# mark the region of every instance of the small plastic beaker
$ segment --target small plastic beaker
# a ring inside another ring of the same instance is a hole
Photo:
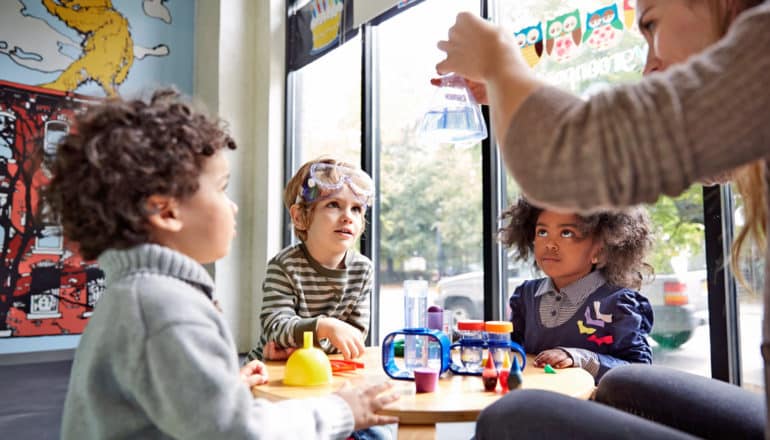
[[[418,131],[418,137],[420,141],[427,144],[442,143],[451,143],[457,146],[468,146],[476,144],[488,136],[486,124],[483,118],[480,107],[461,76],[454,75],[448,75],[441,78],[440,84],[435,92],[430,104],[424,115]]]
[[[485,345],[484,338],[484,322],[479,320],[466,320],[457,322],[457,330],[460,337],[458,343],[460,350],[460,358],[464,371],[470,373],[477,373],[482,371],[482,358]]]
[[[511,334],[513,330],[513,326],[511,322],[507,321],[487,321],[485,325],[489,355],[493,360],[496,368],[500,370],[505,356],[514,356],[514,352],[518,353],[521,359],[521,363],[522,369],[526,364],[526,355],[523,348],[518,343],[511,341]]]
[[[485,323],[485,328],[489,350],[489,354],[493,359],[496,369],[500,369],[504,359],[505,353],[510,353],[511,335],[513,328],[512,323],[508,321],[489,321]]]

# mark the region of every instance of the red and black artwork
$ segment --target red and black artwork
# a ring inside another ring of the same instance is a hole
[[[84,261],[80,256],[75,245],[62,238],[60,226],[45,215],[45,207],[40,198],[40,190],[51,178],[44,159],[55,155],[59,140],[71,130],[74,116],[95,100],[89,97],[4,81],[0,82],[0,338],[70,334],[77,334],[83,332],[94,305],[104,289],[104,276],[93,261]]]

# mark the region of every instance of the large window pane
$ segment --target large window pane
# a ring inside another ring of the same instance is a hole
[[[518,37],[525,57],[539,76],[558,86],[583,96],[588,96],[612,84],[639,80],[646,55],[646,45],[634,25],[633,1],[604,2],[600,5],[579,0],[520,0],[515,2],[497,1],[500,25]],[[702,187],[695,185],[678,198],[661,197],[657,203],[648,207],[655,228],[656,246],[647,260],[655,268],[655,277],[644,284],[641,291],[653,305],[655,320],[650,342],[654,349],[654,363],[666,365],[710,377],[710,352],[703,228]],[[517,285],[530,277],[531,265],[510,262],[508,292],[503,293],[505,299]],[[518,189],[510,178],[507,187],[509,203],[517,199]]]
[[[361,38],[357,37],[290,75],[295,83],[295,97],[294,108],[295,163],[292,172],[305,162],[322,155],[331,155],[336,158],[356,165],[360,164],[361,150]]]
[[[377,42],[375,86],[379,102],[376,138],[379,142],[381,171],[380,178],[381,209],[380,272],[381,287],[379,309],[382,335],[403,326],[402,283],[404,279],[424,279],[429,281],[431,296],[429,300],[480,318],[483,310],[482,271],[482,185],[480,144],[470,146],[430,145],[417,140],[416,129],[437,90],[427,81],[435,75],[435,64],[443,58],[436,46],[437,40],[444,39],[459,10],[478,11],[479,2],[471,0],[431,0],[415,6],[375,28]],[[462,290],[462,298],[438,298],[436,288],[443,280],[463,273],[472,283]]]

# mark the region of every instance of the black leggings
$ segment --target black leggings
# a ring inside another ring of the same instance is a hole
[[[764,396],[723,382],[664,367],[645,365],[630,365],[613,368],[600,381],[594,401],[585,401],[546,391],[522,390],[511,392],[484,410],[476,422],[476,440],[518,438],[627,439],[685,439],[694,437],[719,439],[732,438],[764,438],[765,410]]]

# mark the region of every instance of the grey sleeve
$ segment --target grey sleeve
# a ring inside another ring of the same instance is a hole
[[[584,349],[559,346],[558,348],[569,354],[573,361],[575,367],[584,369],[590,373],[595,379],[599,371],[599,362],[598,355],[594,352],[590,350]]]
[[[742,14],[721,41],[687,63],[648,77],[639,83],[615,88],[595,95],[586,101],[552,87],[544,87],[529,97],[512,118],[501,151],[507,166],[526,194],[538,201],[573,209],[584,209],[655,201],[660,194],[676,195],[700,178],[712,176],[746,163],[766,157],[770,151],[770,123],[767,110],[770,106],[770,90],[767,86],[770,58],[770,4],[765,3]]]
[[[138,374],[135,398],[160,430],[175,438],[198,439],[225,438],[345,438],[353,429],[353,418],[350,409],[342,399],[333,395],[325,398],[304,400],[289,400],[275,403],[253,398],[247,386],[241,382],[234,347],[227,344],[214,326],[191,322],[167,327],[148,339],[144,353],[146,369]]]

